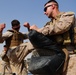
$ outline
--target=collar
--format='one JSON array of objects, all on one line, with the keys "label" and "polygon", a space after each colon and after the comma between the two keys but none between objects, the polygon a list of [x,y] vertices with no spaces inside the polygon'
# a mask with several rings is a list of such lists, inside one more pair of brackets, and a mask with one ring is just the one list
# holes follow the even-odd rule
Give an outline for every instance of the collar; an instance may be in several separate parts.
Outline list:
[{"label": "collar", "polygon": [[56,17],[51,19],[53,21],[54,20],[58,20],[64,12],[60,12]]}]

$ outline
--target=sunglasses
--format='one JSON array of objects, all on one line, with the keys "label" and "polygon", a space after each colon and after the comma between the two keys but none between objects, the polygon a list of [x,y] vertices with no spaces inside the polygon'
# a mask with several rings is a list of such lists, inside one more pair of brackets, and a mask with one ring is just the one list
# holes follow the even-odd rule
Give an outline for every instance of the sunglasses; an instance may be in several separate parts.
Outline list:
[{"label": "sunglasses", "polygon": [[49,5],[44,8],[44,12],[46,12],[47,8],[53,5]]}]

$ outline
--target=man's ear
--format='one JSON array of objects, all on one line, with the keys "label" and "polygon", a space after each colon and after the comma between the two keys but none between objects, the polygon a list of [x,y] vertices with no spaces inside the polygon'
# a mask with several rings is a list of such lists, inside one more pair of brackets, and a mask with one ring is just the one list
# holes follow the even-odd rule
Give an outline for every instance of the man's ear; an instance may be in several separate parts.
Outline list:
[{"label": "man's ear", "polygon": [[55,9],[55,5],[52,5],[52,8]]}]

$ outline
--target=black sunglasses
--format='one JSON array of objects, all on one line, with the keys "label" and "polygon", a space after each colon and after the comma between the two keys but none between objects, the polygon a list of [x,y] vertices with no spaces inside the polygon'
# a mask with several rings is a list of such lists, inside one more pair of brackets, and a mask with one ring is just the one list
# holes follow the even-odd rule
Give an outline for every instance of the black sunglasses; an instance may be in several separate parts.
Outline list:
[{"label": "black sunglasses", "polygon": [[44,8],[44,12],[46,12],[47,8],[53,5],[49,5]]}]

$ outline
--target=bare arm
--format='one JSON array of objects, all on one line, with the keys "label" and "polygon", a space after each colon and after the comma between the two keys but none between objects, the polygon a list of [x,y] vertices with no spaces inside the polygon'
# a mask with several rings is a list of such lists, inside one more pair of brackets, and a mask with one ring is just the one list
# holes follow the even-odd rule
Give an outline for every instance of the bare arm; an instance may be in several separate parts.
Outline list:
[{"label": "bare arm", "polygon": [[0,25],[0,43],[3,43],[4,39],[3,41],[2,34],[3,30],[5,27],[5,23],[1,24]]}]

